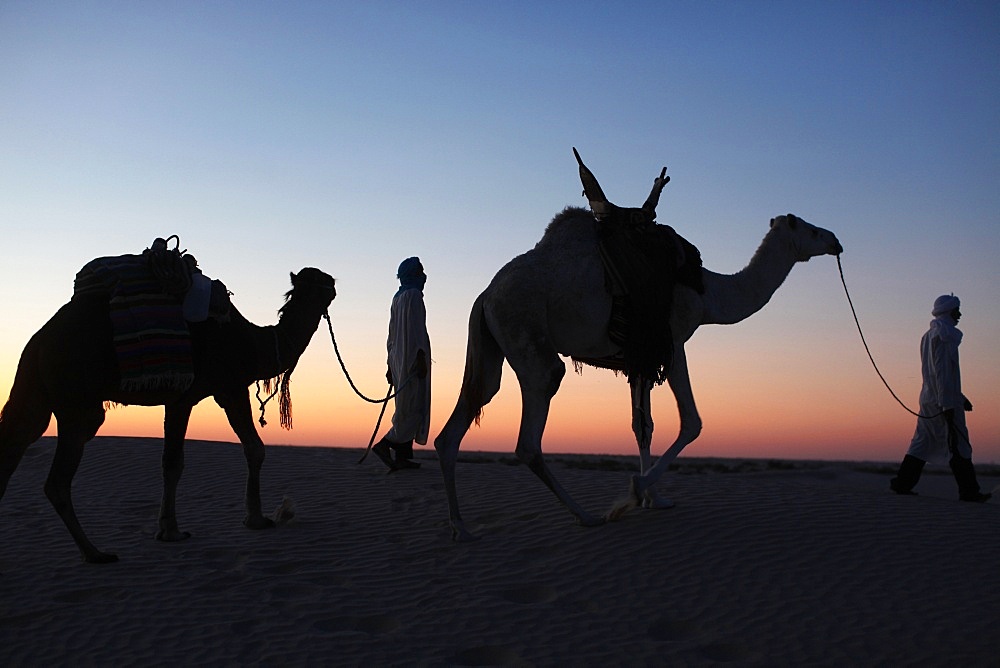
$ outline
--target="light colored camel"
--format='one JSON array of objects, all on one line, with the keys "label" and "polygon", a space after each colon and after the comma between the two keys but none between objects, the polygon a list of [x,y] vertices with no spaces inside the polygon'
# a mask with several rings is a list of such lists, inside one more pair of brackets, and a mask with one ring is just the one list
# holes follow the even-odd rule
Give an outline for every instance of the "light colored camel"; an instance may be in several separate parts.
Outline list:
[{"label": "light colored camel", "polygon": [[115,562],[118,556],[98,550],[86,536],[75,513],[71,497],[71,485],[87,442],[93,438],[105,419],[105,402],[164,407],[163,487],[157,539],[176,542],[190,536],[178,528],[175,506],[176,492],[184,464],[184,439],[193,406],[209,395],[224,409],[229,423],[242,444],[248,468],[245,498],[247,528],[261,529],[275,526],[261,511],[260,474],[265,448],[253,422],[248,385],[255,381],[275,378],[293,369],[336,294],[334,279],[316,268],[306,268],[291,276],[292,289],[288,292],[277,325],[262,327],[250,323],[233,306],[228,322],[208,321],[190,324],[194,379],[187,391],[125,392],[121,388],[107,294],[76,294],[28,341],[20,360],[9,399],[0,416],[0,498],[28,446],[42,436],[53,414],[58,422],[57,446],[44,491],[73,537],[86,562],[97,563]]},{"label": "light colored camel", "polygon": [[[435,442],[447,493],[453,538],[464,541],[476,538],[462,524],[455,485],[455,469],[460,442],[483,408],[499,390],[504,358],[508,361],[520,384],[523,409],[515,452],[584,526],[600,525],[604,520],[583,510],[554,477],[542,458],[541,440],[551,402],[566,371],[560,355],[584,358],[610,358],[621,351],[607,334],[612,305],[599,250],[596,217],[585,209],[569,207],[552,220],[539,244],[502,267],[472,306],[463,383],[455,408]],[[821,255],[842,253],[842,248],[835,235],[789,214],[772,218],[769,231],[748,265],[735,275],[724,275],[703,269],[704,294],[678,284],[674,289],[672,314],[673,360],[666,379],[677,401],[680,418],[679,435],[652,467],[649,453],[653,423],[649,415],[652,382],[635,376],[629,378],[633,400],[633,428],[639,447],[642,476],[633,477],[629,506],[642,502],[663,508],[672,504],[655,499],[650,490],[685,446],[699,436],[702,426],[691,387],[683,345],[701,324],[734,324],[761,310],[797,263]],[[611,210],[653,215],[660,191],[667,180],[661,172],[643,209],[620,209],[609,203],[581,161],[581,176],[594,213],[602,215]],[[615,517],[628,508],[620,505],[614,512]]]}]

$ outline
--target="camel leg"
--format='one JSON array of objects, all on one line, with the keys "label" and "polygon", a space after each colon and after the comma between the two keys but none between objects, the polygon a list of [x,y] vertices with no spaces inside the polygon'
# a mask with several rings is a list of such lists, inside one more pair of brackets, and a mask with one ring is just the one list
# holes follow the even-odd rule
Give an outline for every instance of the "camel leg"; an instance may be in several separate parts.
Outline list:
[{"label": "camel leg", "polygon": [[535,473],[577,519],[582,526],[597,526],[603,524],[604,520],[591,515],[575,502],[565,489],[559,484],[544,461],[541,448],[541,440],[550,406],[551,398],[555,395],[565,371],[565,365],[555,357],[556,364],[543,377],[547,376],[548,381],[543,387],[519,375],[522,392],[522,414],[516,450],[517,457]]},{"label": "camel leg", "polygon": [[[484,383],[475,385],[482,390],[473,394],[466,388],[483,379],[477,375],[471,382],[468,378],[463,381],[463,386],[456,406],[444,427],[433,443],[438,456],[449,506],[449,515],[453,541],[470,542],[479,538],[466,529],[459,510],[455,473],[459,449],[463,438],[478,415],[482,406],[489,402],[499,389],[503,357],[499,356],[487,360],[478,360],[484,365],[488,365],[490,373],[483,374],[486,378]],[[476,370],[482,373],[482,366]],[[474,400],[472,394],[480,398]]]},{"label": "camel leg", "polygon": [[692,390],[684,351],[681,346],[675,346],[673,362],[668,377],[668,382],[675,397],[680,417],[680,433],[674,442],[649,470],[638,476],[632,476],[628,498],[614,505],[607,515],[608,520],[617,520],[630,509],[640,505],[645,497],[646,492],[650,490],[686,446],[697,438],[701,431],[702,422],[697,410]]},{"label": "camel leg", "polygon": [[[460,412],[460,407],[456,407],[451,417],[439,436],[435,439],[434,444],[437,453],[442,474],[449,507],[449,519],[452,532],[452,540],[459,542],[471,542],[479,538],[467,530],[461,517],[458,501],[455,473],[458,454],[461,440],[471,424],[473,417],[463,421]],[[464,421],[464,428],[460,425]]]},{"label": "camel leg", "polygon": [[455,408],[434,443],[442,473],[449,506],[449,514],[453,540],[461,542],[469,542],[479,538],[466,529],[460,514],[455,479],[455,470],[461,442],[474,420],[478,420],[481,410],[500,390],[504,356],[486,323],[483,313],[483,297],[479,296],[474,305],[470,317],[466,359],[462,385]]},{"label": "camel leg", "polygon": [[[640,462],[640,474],[646,474],[652,466],[650,450],[654,425],[651,412],[651,394],[652,384],[639,375],[633,375],[629,380],[632,402],[632,428],[638,445]],[[643,508],[665,509],[673,507],[674,503],[668,499],[658,497],[654,489],[650,488],[645,491],[642,503]]]},{"label": "camel leg", "polygon": [[72,502],[71,491],[72,482],[82,457],[85,444],[92,439],[104,420],[104,409],[98,404],[91,411],[77,413],[71,416],[57,413],[58,431],[56,451],[44,489],[47,497],[73,537],[85,561],[89,563],[108,563],[117,561],[118,557],[114,554],[101,552],[87,538],[78,519]]},{"label": "camel leg", "polygon": [[680,427],[678,436],[674,442],[649,471],[633,479],[637,493],[644,494],[646,490],[653,486],[685,447],[699,436],[702,428],[702,422],[698,413],[691,386],[684,350],[678,346],[675,350],[673,364],[668,377],[668,382],[675,397],[680,418]]},{"label": "camel leg", "polygon": [[159,517],[159,528],[155,539],[168,542],[180,541],[189,538],[191,533],[179,530],[176,514],[176,492],[184,467],[184,442],[189,420],[193,406],[172,404],[164,406],[164,448],[161,461],[163,481],[163,487]]},{"label": "camel leg", "polygon": [[51,413],[47,408],[39,409],[14,410],[9,402],[3,412],[3,416],[0,420],[0,500],[4,496],[9,480],[29,446],[40,438],[49,424]]},{"label": "camel leg", "polygon": [[230,424],[242,445],[248,468],[245,498],[246,514],[244,525],[251,529],[262,529],[275,527],[274,521],[264,516],[261,509],[260,488],[260,473],[265,456],[264,445],[253,423],[249,394],[243,394],[239,396],[215,396],[216,401],[224,410]]}]

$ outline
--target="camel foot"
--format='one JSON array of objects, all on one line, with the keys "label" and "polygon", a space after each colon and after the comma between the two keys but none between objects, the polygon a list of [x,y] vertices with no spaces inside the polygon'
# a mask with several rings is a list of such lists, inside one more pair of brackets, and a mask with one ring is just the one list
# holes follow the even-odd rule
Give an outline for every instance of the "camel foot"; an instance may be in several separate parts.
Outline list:
[{"label": "camel foot", "polygon": [[163,542],[177,542],[185,540],[191,537],[191,533],[174,528],[169,530],[162,529],[156,533],[156,539]]},{"label": "camel foot", "polygon": [[113,563],[118,561],[118,556],[115,554],[97,551],[84,556],[84,560],[86,563],[97,564]]},{"label": "camel foot", "polygon": [[596,517],[589,515],[582,515],[577,518],[577,521],[580,526],[587,527],[595,527],[604,525],[607,520],[603,517]]},{"label": "camel foot", "polygon": [[643,497],[642,508],[647,509],[666,509],[673,508],[676,504],[670,499],[658,497],[652,490],[647,490]]},{"label": "camel foot", "polygon": [[244,521],[244,526],[253,530],[259,530],[273,528],[276,526],[274,521],[269,518],[260,515],[258,516],[247,516]]},{"label": "camel foot", "polygon": [[471,533],[461,525],[456,525],[452,524],[452,539],[454,542],[465,543],[474,542],[480,540],[481,537]]},{"label": "camel foot", "polygon": [[640,493],[638,490],[640,483],[638,476],[631,476],[629,493],[627,497],[615,503],[605,517],[606,521],[616,521],[620,519],[630,510],[637,507],[642,503],[641,499],[645,497],[645,492]]}]

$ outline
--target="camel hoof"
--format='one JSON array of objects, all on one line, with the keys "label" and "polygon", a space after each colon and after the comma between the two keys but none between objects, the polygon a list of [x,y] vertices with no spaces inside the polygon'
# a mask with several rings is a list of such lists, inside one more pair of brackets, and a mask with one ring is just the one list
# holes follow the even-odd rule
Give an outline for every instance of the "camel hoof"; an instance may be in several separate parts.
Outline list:
[{"label": "camel hoof", "polygon": [[177,529],[170,530],[160,530],[155,536],[157,540],[164,542],[177,542],[185,540],[191,537],[191,533],[186,531],[181,531]]},{"label": "camel hoof", "polygon": [[610,522],[619,520],[630,510],[641,505],[644,492],[641,496],[638,490],[640,483],[638,476],[631,476],[630,487],[628,496],[622,500],[616,502],[605,516],[606,521]]},{"label": "camel hoof", "polygon": [[647,491],[643,499],[642,508],[647,509],[668,509],[672,508],[676,505],[671,499],[661,498],[649,491]]},{"label": "camel hoof", "polygon": [[629,495],[634,501],[636,505],[639,505],[644,497],[651,492],[644,483],[643,476],[634,475],[630,477]]},{"label": "camel hoof", "polygon": [[252,517],[248,516],[244,521],[244,526],[253,530],[260,530],[272,528],[276,526],[274,521],[263,516]]},{"label": "camel hoof", "polygon": [[114,563],[119,560],[117,555],[109,553],[95,552],[95,553],[84,556],[85,563],[98,564]]},{"label": "camel hoof", "polygon": [[471,533],[463,527],[458,527],[452,526],[452,539],[454,542],[467,543],[478,541],[481,537]]},{"label": "camel hoof", "polygon": [[607,520],[603,517],[595,517],[587,515],[578,518],[578,525],[585,527],[594,527],[603,526]]}]

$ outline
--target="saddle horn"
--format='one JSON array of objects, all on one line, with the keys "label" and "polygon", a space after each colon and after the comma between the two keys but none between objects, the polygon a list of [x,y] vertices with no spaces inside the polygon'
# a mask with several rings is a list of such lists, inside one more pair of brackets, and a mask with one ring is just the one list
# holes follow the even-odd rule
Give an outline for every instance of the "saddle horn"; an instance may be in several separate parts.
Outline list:
[{"label": "saddle horn", "polygon": [[608,200],[601,188],[596,178],[583,162],[577,150],[573,146],[573,152],[578,162],[581,181],[584,189],[584,194],[587,198],[593,213],[599,218],[608,214],[612,211],[613,205]]},{"label": "saddle horn", "polygon": [[583,162],[575,146],[572,151],[578,162],[581,181],[583,185],[585,195],[595,216],[599,219],[604,219],[609,217],[621,219],[625,217],[635,220],[653,222],[656,216],[656,210],[661,192],[670,179],[666,174],[667,167],[663,167],[659,176],[655,178],[652,189],[646,201],[641,208],[622,209],[608,201],[596,178]]},{"label": "saddle horn", "polygon": [[664,186],[670,181],[670,177],[666,175],[666,167],[663,167],[659,176],[655,180],[651,192],[642,208],[648,214],[655,217],[655,211],[661,193]]}]

